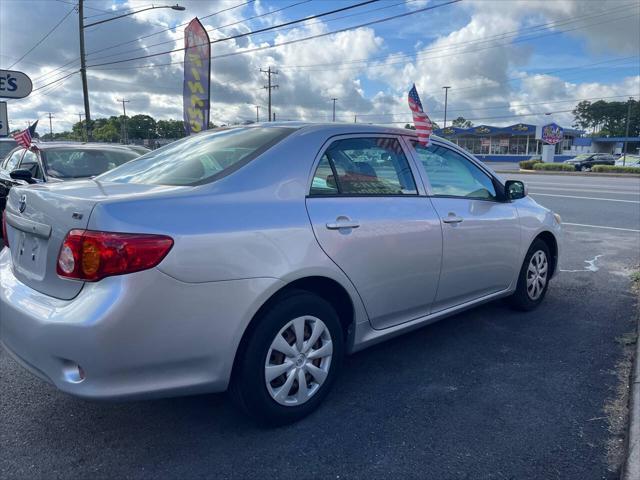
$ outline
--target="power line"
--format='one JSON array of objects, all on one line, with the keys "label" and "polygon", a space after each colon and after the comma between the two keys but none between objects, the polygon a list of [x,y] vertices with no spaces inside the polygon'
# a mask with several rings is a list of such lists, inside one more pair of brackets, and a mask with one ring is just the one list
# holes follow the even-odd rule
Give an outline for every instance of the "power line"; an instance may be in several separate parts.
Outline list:
[{"label": "power line", "polygon": [[[303,18],[290,21],[278,25],[266,27],[253,31],[238,34],[210,41],[209,44],[213,44],[245,37],[256,34],[277,29],[281,27],[295,24],[318,18],[343,11],[355,8],[380,1],[381,0],[365,0],[365,1],[355,4]],[[187,48],[185,47],[179,48],[131,58],[108,62],[100,63],[89,66],[90,67],[94,67],[121,63],[163,55],[183,51]],[[451,4],[462,0],[451,0]]]},{"label": "power line", "polygon": [[[401,5],[418,1],[419,0],[408,0],[368,10],[363,12],[359,12],[340,16],[326,20],[323,22],[328,23],[351,17],[365,15],[381,10],[392,8]],[[210,34],[215,31],[241,23],[289,8],[311,1],[312,0],[305,0],[289,6],[260,15],[258,15],[228,24],[216,27],[207,32]],[[95,58],[93,60],[97,60],[114,57],[122,54],[139,50],[144,50],[169,43],[173,43],[181,40],[185,37],[177,38],[142,47],[136,48],[135,49]],[[286,28],[278,28],[278,34],[298,27],[295,26],[291,26]],[[314,25],[322,22],[322,19],[314,22],[309,22],[306,26]]]},{"label": "power line", "polygon": [[[157,31],[134,39],[110,46],[106,47],[87,53],[87,56],[104,51],[128,44],[135,43],[141,40],[155,36],[168,31],[174,30],[178,28],[183,26],[188,25],[189,21],[172,27]],[[244,2],[215,12],[198,18],[201,20],[212,17],[225,12],[250,4],[255,2],[257,0],[248,0]]]},{"label": "power line", "polygon": [[283,69],[303,68],[312,67],[334,67],[337,65],[342,65],[360,63],[367,63],[379,59],[387,60],[391,58],[402,57],[416,57],[429,52],[438,51],[449,50],[459,46],[470,44],[486,43],[495,40],[500,40],[525,34],[533,33],[537,30],[545,30],[572,23],[578,23],[583,20],[604,15],[614,14],[636,4],[627,4],[617,9],[610,9],[580,16],[574,16],[563,19],[530,26],[525,28],[501,33],[487,37],[450,44],[445,47],[432,48],[422,50],[421,53],[412,52],[404,53],[401,52],[379,57],[372,57],[347,61],[336,63],[325,63],[298,65],[282,65]]},{"label": "power line", "polygon": [[[224,25],[216,27],[206,33],[212,34],[210,33],[251,20],[268,16],[294,7],[311,1],[313,0],[303,0],[259,15],[255,15],[241,20]],[[158,46],[170,43],[175,43],[181,40],[184,40],[184,36],[180,38],[172,39],[165,41],[132,49],[98,57],[92,59],[92,61],[96,61],[108,58],[112,58],[123,54],[141,50],[147,50],[152,48]]]},{"label": "power line", "polygon": [[[449,1],[439,4],[372,21],[366,22],[361,24],[303,38],[284,42],[277,44],[243,50],[239,52],[212,56],[211,59],[231,57],[237,55],[279,47],[291,44],[327,36],[363,27],[381,23],[415,14],[460,2],[461,0],[449,0]],[[211,44],[243,37],[284,26],[302,22],[311,19],[357,7],[378,1],[380,0],[368,0],[368,1],[346,7],[329,12],[326,12],[305,18],[292,21],[279,25],[216,40],[210,42]],[[148,58],[184,50],[184,47],[178,49],[127,59],[117,61],[107,62],[90,66],[94,68],[100,66],[123,63],[140,59]],[[175,63],[184,63],[182,62],[172,62]]]},{"label": "power line", "polygon": [[56,30],[68,17],[76,8],[75,4],[74,7],[69,10],[62,18],[59,22],[54,25],[43,37],[24,54],[16,61],[8,67],[8,71],[9,70],[21,61],[28,55]]}]

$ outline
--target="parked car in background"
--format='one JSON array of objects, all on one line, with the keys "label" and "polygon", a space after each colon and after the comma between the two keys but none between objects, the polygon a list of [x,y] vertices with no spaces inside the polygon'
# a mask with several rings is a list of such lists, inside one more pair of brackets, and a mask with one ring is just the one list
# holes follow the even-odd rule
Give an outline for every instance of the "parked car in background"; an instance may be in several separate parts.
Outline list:
[{"label": "parked car in background", "polygon": [[593,166],[598,165],[614,165],[616,160],[615,156],[611,154],[593,153],[579,154],[575,157],[567,160],[564,163],[574,166],[577,171],[590,171]]},{"label": "parked car in background", "polygon": [[2,137],[0,140],[0,163],[10,151],[17,147],[17,142],[13,138],[9,137]]},{"label": "parked car in background", "polygon": [[522,181],[503,181],[476,158],[451,142],[434,137],[428,148],[418,143],[415,131],[360,124],[273,123],[204,132],[172,143],[88,181],[12,188],[4,216],[8,247],[0,252],[0,341],[28,368],[66,392],[93,399],[154,397],[231,390],[239,405],[261,423],[290,423],[310,413],[324,400],[340,369],[342,356],[490,300],[506,298],[515,309],[530,310],[542,303],[558,264],[561,229],[560,218],[528,197]]},{"label": "parked car in background", "polygon": [[621,156],[615,160],[615,166],[621,166],[640,167],[640,155],[627,154],[625,159]]},{"label": "parked car in background", "polygon": [[58,182],[93,177],[114,168],[140,156],[139,153],[127,148],[103,144],[60,142],[35,143],[29,151],[22,147],[15,148],[8,154],[0,164],[0,210],[4,209],[8,192],[13,186],[33,183]]},{"label": "parked car in background", "polygon": [[137,153],[140,155],[143,155],[151,151],[153,151],[152,150],[148,148],[141,145],[135,145],[131,144],[129,145],[124,145],[124,147],[128,148]]}]

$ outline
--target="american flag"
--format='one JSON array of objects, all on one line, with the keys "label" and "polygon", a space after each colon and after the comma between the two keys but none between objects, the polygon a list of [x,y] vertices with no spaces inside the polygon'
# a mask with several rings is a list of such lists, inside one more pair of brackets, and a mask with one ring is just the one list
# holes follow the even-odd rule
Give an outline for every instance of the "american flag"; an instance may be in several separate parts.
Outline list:
[{"label": "american flag", "polygon": [[33,136],[35,132],[37,125],[38,121],[37,121],[27,129],[13,134],[13,137],[19,145],[25,148],[29,148],[31,145]]},{"label": "american flag", "polygon": [[416,129],[418,137],[418,142],[426,146],[429,144],[429,138],[432,132],[433,127],[431,121],[423,109],[418,93],[414,84],[408,95],[408,103],[413,115],[414,125]]}]

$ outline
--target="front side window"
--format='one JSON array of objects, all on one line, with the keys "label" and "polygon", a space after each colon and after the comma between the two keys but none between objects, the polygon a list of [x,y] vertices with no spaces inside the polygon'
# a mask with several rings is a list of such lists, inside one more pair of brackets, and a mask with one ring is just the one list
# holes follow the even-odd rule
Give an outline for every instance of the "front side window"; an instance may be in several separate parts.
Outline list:
[{"label": "front side window", "polygon": [[10,155],[10,156],[7,160],[4,166],[4,169],[9,172],[10,172],[16,169],[20,159],[25,150],[26,149],[18,149]]},{"label": "front side window", "polygon": [[491,178],[469,160],[449,148],[432,144],[428,147],[412,142],[417,154],[425,169],[434,196],[446,196],[493,200],[497,198],[496,192]]},{"label": "front side window", "polygon": [[327,194],[358,195],[417,195],[417,189],[407,160],[397,138],[354,138],[334,141],[325,152],[315,174],[311,191],[311,195]]},{"label": "front side window", "polygon": [[88,178],[101,174],[138,157],[138,154],[129,150],[121,149],[105,149],[69,147],[47,149],[43,151],[45,167],[47,175],[61,179]]},{"label": "front side window", "polygon": [[279,127],[250,127],[213,131],[188,137],[149,153],[98,178],[100,181],[111,182],[188,186],[198,185],[211,182],[236,170],[273,146],[295,130],[291,128]]}]

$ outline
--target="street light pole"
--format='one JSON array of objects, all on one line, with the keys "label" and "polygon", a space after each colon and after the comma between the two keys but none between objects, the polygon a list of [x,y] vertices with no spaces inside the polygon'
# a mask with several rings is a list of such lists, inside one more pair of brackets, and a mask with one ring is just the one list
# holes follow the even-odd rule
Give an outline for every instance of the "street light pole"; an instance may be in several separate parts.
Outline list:
[{"label": "street light pole", "polygon": [[333,102],[333,122],[335,122],[336,118],[336,104],[337,98],[333,98],[331,99]]},{"label": "street light pole", "polygon": [[125,104],[131,102],[129,101],[124,98],[122,99],[117,99],[117,101],[122,103],[123,111],[123,129],[122,140],[124,144],[128,144],[128,134],[126,122],[127,121],[126,112],[126,108]]},{"label": "street light pole", "polygon": [[445,87],[441,87],[445,90],[445,97],[444,116],[444,123],[443,128],[446,128],[447,120],[447,114],[448,94],[448,89],[452,88],[449,86],[443,86]]},{"label": "street light pole", "polygon": [[185,7],[178,5],[151,6],[135,11],[127,13],[103,20],[84,25],[84,12],[83,8],[84,0],[78,0],[79,32],[80,56],[80,70],[82,82],[85,116],[85,123],[87,141],[92,141],[92,131],[90,110],[89,101],[86,67],[86,58],[84,36],[84,29],[90,27],[153,9],[169,8],[178,11],[184,11]]},{"label": "street light pole", "polygon": [[81,67],[80,69],[83,93],[85,121],[85,128],[87,141],[92,141],[92,133],[90,125],[91,119],[89,101],[86,68],[85,41],[84,43],[84,23],[83,6],[84,0],[79,0],[78,6],[79,26],[80,61]]}]

